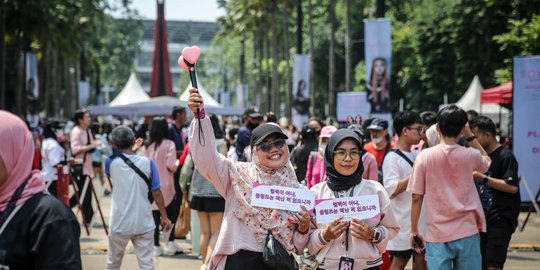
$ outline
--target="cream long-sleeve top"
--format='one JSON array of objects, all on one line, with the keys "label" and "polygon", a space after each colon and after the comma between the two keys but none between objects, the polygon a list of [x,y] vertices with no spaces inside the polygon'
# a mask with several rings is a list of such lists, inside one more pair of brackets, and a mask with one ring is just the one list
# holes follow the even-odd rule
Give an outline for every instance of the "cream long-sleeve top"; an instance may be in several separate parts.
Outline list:
[{"label": "cream long-sleeve top", "polygon": [[[362,220],[370,227],[379,227],[382,231],[382,237],[379,243],[374,243],[370,241],[358,239],[352,236],[349,228],[348,257],[354,259],[353,270],[358,270],[376,266],[382,264],[382,259],[381,255],[385,252],[388,241],[396,236],[399,231],[399,226],[396,220],[391,206],[389,197],[385,189],[379,182],[363,179],[361,183],[350,189],[345,192],[338,193],[339,197],[349,196],[352,192],[353,196],[370,195],[378,195],[381,214],[381,218],[377,218]],[[339,269],[340,258],[346,254],[345,243],[346,232],[336,239],[328,242],[325,241],[322,235],[326,224],[318,224],[318,229],[314,230],[311,235],[307,246],[310,254],[317,254],[324,246],[331,245],[322,264],[318,268],[325,269]],[[327,182],[321,182],[310,189],[316,192],[316,200],[323,199],[334,199],[336,194],[328,187]]]},{"label": "cream long-sleeve top", "polygon": [[[227,256],[234,254],[241,250],[246,250],[256,252],[263,252],[264,243],[259,243],[246,224],[235,216],[234,211],[239,205],[234,192],[230,175],[232,171],[229,166],[235,166],[237,163],[230,160],[216,151],[214,134],[209,117],[200,119],[203,133],[199,142],[199,124],[196,118],[192,121],[189,134],[190,150],[196,168],[200,174],[211,182],[226,201],[223,221],[212,257],[208,267],[213,270],[221,270],[225,268],[226,260]],[[293,237],[293,242],[297,252],[301,253],[307,244],[309,233],[301,234],[295,230]]]}]

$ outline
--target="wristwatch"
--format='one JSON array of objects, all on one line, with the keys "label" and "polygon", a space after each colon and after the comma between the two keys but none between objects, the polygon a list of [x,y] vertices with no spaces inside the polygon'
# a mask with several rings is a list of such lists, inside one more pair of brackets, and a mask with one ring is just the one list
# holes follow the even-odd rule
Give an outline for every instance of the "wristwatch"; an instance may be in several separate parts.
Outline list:
[{"label": "wristwatch", "polygon": [[472,142],[471,141],[477,138],[474,134],[473,136],[466,138],[467,143],[468,142]]},{"label": "wristwatch", "polygon": [[482,179],[482,183],[487,184],[488,184],[489,178],[488,174],[487,176],[486,174]]},{"label": "wristwatch", "polygon": [[372,243],[376,243],[380,242],[381,238],[381,232],[376,228],[372,228],[373,232],[373,238],[371,240]]}]

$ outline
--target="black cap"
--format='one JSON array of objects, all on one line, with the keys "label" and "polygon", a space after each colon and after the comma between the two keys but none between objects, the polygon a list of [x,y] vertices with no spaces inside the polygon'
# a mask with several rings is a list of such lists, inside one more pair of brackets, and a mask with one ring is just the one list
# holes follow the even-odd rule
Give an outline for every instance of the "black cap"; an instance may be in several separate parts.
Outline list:
[{"label": "black cap", "polygon": [[251,107],[245,110],[243,115],[246,115],[252,118],[262,118],[263,116],[260,112],[258,108],[256,107]]},{"label": "black cap", "polygon": [[280,138],[287,139],[287,135],[284,134],[282,130],[278,125],[271,123],[264,123],[266,124],[262,124],[257,127],[252,131],[250,145],[253,150],[254,146],[259,144],[263,142],[267,137],[271,135],[275,135]]},{"label": "black cap", "polygon": [[366,137],[365,136],[365,132],[361,125],[357,124],[352,124],[347,127],[349,130],[353,130],[355,132],[362,138]]},{"label": "black cap", "polygon": [[381,119],[376,117],[366,129],[371,130],[383,130],[387,129],[389,125],[387,120]]}]

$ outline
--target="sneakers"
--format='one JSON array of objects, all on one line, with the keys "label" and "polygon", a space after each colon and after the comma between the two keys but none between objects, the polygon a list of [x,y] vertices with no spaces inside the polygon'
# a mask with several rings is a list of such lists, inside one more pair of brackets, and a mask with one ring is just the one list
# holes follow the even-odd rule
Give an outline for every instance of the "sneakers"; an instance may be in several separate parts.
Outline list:
[{"label": "sneakers", "polygon": [[209,267],[205,264],[203,264],[202,266],[201,264],[200,270],[207,270],[208,268]]},{"label": "sneakers", "polygon": [[173,241],[169,241],[167,244],[167,255],[183,254],[184,253],[182,249],[177,243]]},{"label": "sneakers", "polygon": [[159,246],[154,246],[153,256],[155,257],[160,256],[164,255],[163,254],[163,249]]}]

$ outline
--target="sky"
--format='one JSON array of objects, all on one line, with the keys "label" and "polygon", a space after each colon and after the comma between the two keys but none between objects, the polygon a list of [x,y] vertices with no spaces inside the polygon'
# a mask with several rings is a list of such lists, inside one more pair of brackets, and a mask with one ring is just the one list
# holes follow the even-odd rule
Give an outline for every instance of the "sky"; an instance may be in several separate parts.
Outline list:
[{"label": "sky", "polygon": [[[225,14],[225,10],[218,8],[216,0],[165,0],[165,20],[189,20],[194,21],[215,22],[217,18]],[[139,14],[146,19],[155,19],[157,15],[156,6],[156,0],[133,0],[132,7],[138,10]]]}]

